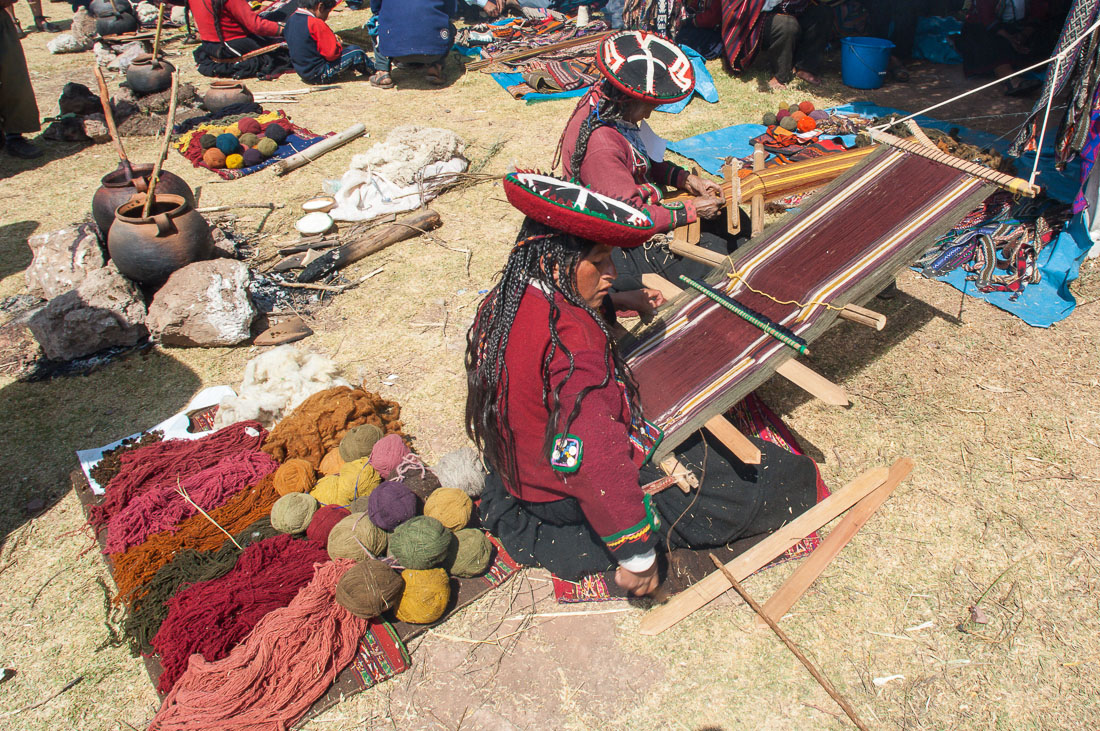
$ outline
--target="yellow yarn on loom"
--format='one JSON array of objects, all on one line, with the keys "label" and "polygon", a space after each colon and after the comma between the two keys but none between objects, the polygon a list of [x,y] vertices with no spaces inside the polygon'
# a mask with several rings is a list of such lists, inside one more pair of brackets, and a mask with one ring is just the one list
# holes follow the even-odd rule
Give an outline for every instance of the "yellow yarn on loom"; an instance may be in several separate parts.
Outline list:
[{"label": "yellow yarn on loom", "polygon": [[[806,309],[811,306],[820,306],[830,310],[840,311],[845,308],[837,307],[825,302],[815,300],[805,304],[795,300],[781,300],[770,294],[761,290],[757,289],[750,285],[736,269],[732,269],[727,275],[727,277],[742,284],[745,288],[778,304],[785,305],[796,305],[801,309]],[[732,265],[732,257],[727,257],[731,263]]]},{"label": "yellow yarn on loom", "polygon": [[431,493],[425,502],[423,514],[436,519],[451,531],[456,531],[465,527],[469,521],[472,513],[473,504],[469,496],[461,490],[456,488],[439,488]]},{"label": "yellow yarn on loom", "polygon": [[405,587],[395,613],[398,620],[405,622],[420,624],[432,623],[442,617],[450,598],[450,584],[447,572],[441,568],[424,570],[407,569],[401,573],[405,583]]}]

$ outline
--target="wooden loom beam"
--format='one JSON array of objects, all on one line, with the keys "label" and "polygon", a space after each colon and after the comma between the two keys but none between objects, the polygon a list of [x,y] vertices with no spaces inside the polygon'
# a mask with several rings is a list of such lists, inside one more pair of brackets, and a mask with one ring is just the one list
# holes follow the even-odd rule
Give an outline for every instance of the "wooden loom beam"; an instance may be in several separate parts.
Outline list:
[{"label": "wooden loom beam", "polygon": [[838,313],[839,317],[846,320],[870,327],[878,331],[884,330],[887,320],[886,316],[869,309],[848,303]]}]

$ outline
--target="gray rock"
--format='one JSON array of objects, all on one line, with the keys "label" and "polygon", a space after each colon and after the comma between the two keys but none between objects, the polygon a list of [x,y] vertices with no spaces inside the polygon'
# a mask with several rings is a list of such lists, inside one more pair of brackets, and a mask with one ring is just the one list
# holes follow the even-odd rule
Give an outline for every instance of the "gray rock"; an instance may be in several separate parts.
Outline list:
[{"label": "gray rock", "polygon": [[186,8],[182,6],[171,6],[170,20],[177,25],[184,25],[186,16],[185,15]]},{"label": "gray rock", "polygon": [[146,2],[141,2],[136,5],[134,9],[140,23],[145,24],[157,22],[158,10],[156,5]]},{"label": "gray rock", "polygon": [[226,259],[216,259],[191,264],[173,273],[154,297],[149,309],[147,323],[151,334],[163,344],[183,346],[231,346],[242,342],[250,338],[250,326],[257,314],[247,289],[251,274],[248,268],[243,262]]},{"label": "gray rock", "polygon": [[237,259],[238,255],[235,242],[225,234],[223,230],[216,226],[212,226],[211,232],[214,243],[214,256],[220,258]]},{"label": "gray rock", "polygon": [[93,225],[81,224],[80,225],[29,237],[27,243],[32,252],[32,261],[25,271],[25,279],[30,293],[45,299],[52,299],[78,286],[92,272],[105,267],[106,260]]},{"label": "gray rock", "polygon": [[106,65],[109,70],[115,70],[125,74],[128,69],[131,62],[139,56],[150,52],[143,41],[133,41],[121,47],[116,57]]},{"label": "gray rock", "polygon": [[135,284],[121,275],[112,263],[92,272],[75,288],[50,300],[46,306],[31,317],[27,325],[49,359],[70,360],[89,355],[109,347],[134,345],[148,334],[144,324],[146,309],[140,292]]},{"label": "gray rock", "polygon": [[91,49],[95,44],[95,40],[98,36],[96,28],[96,19],[83,7],[77,9],[74,13],[70,29],[70,33],[73,37],[74,41],[80,44],[83,50]]}]

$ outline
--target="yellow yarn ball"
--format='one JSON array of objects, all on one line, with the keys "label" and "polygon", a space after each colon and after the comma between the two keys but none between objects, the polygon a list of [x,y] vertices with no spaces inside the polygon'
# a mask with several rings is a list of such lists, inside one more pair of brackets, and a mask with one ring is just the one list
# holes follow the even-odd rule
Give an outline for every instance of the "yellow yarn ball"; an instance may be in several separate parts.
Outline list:
[{"label": "yellow yarn ball", "polygon": [[225,132],[233,135],[239,137],[241,133],[237,124],[237,122],[225,127]]},{"label": "yellow yarn ball", "polygon": [[243,165],[243,156],[239,154],[231,154],[226,157],[226,167],[229,169],[240,169]]},{"label": "yellow yarn ball", "polygon": [[449,577],[444,569],[437,568],[425,570],[417,570],[407,569],[401,573],[405,583],[405,587],[395,613],[398,620],[409,623],[424,624],[435,622],[443,616],[450,598],[450,588]]},{"label": "yellow yarn ball", "polygon": [[369,496],[370,492],[381,483],[382,479],[374,467],[369,464],[368,458],[361,458],[344,464],[339,470],[340,494],[348,496],[346,501],[340,504],[347,504],[358,498]]},{"label": "yellow yarn ball", "polygon": [[473,504],[471,498],[464,492],[457,488],[439,488],[430,494],[425,502],[423,514],[438,520],[449,530],[456,531],[465,527],[468,523],[472,514]]},{"label": "yellow yarn ball", "polygon": [[315,498],[323,505],[346,505],[350,500],[342,501],[341,499],[338,475],[327,475],[319,479],[309,494]]},{"label": "yellow yarn ball", "polygon": [[338,447],[334,447],[323,457],[318,467],[318,471],[325,475],[334,475],[338,473],[345,462],[339,452]]}]

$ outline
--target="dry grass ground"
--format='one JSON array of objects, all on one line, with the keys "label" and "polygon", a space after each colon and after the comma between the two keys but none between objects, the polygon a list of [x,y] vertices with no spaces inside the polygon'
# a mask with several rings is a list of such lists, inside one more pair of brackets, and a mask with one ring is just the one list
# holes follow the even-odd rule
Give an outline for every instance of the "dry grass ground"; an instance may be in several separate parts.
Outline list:
[{"label": "dry grass ground", "polygon": [[[814,348],[813,367],[845,385],[854,398],[849,409],[826,408],[776,379],[762,393],[802,436],[832,486],[905,454],[916,459],[917,469],[783,622],[874,728],[1082,729],[1100,727],[1100,538],[1100,364],[1097,355],[1100,275],[1087,263],[1073,291],[1083,305],[1067,322],[1042,331],[945,286],[902,274],[900,298],[879,305],[890,321],[881,334],[843,323]],[[532,571],[413,644],[412,671],[347,701],[307,724],[308,729],[413,728],[843,728],[838,710],[773,636],[755,631],[749,609],[725,597],[657,638],[636,635],[641,609],[617,603],[564,608],[553,604],[544,572]],[[0,728],[110,730],[142,727],[158,702],[139,661],[109,642],[112,630],[98,581],[109,578],[94,550],[66,478],[77,448],[101,444],[157,422],[180,408],[201,386],[237,382],[251,348],[212,350],[158,349],[77,377],[39,383],[0,382],[0,663],[18,672],[0,687]],[[489,287],[520,221],[493,184],[445,195],[433,205],[445,220],[436,237],[471,259],[422,238],[401,244],[354,266],[351,277],[384,266],[384,272],[319,311],[306,347],[334,356],[350,374],[402,403],[408,429],[429,461],[462,443],[463,334],[480,290]],[[286,108],[297,123],[318,131],[338,130],[360,120],[372,135],[280,180],[265,172],[229,184],[171,154],[167,164],[200,191],[202,205],[271,201],[289,204],[266,221],[269,244],[290,235],[297,205],[345,170],[349,159],[400,123],[450,126],[469,142],[474,159],[498,142],[504,146],[489,168],[499,173],[512,164],[547,167],[571,102],[523,106],[481,74],[461,76],[452,64],[449,87],[435,91],[399,77],[396,92],[353,82]],[[0,155],[0,297],[22,292],[27,237],[83,217],[99,177],[116,165],[111,147],[48,144],[46,159],[24,163]],[[842,102],[861,97],[833,81],[813,96],[805,88],[777,94],[761,90],[760,78],[730,79],[713,63],[722,100],[717,106],[696,101],[680,116],[657,115],[653,127],[673,139],[756,118],[782,101]],[[72,79],[92,86],[91,55],[49,56],[41,33],[24,41],[42,116],[52,115],[60,88]],[[905,108],[948,96],[966,83],[953,72],[917,74],[911,89],[889,88],[868,96]],[[989,96],[943,116],[1018,114],[1029,105]],[[748,590],[764,599],[792,569],[788,565],[747,581]],[[970,120],[971,125],[1005,133],[1019,116]],[[133,159],[151,159],[154,141],[135,138],[126,141]],[[174,58],[187,80],[202,84],[188,54]],[[337,28],[351,27],[367,15],[343,11],[332,19]],[[44,498],[48,510],[28,516],[26,504]],[[987,624],[967,622],[978,599]],[[562,611],[598,612],[580,617],[537,616]],[[78,676],[80,684],[32,709]],[[296,78],[254,87],[299,87]]]}]

